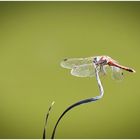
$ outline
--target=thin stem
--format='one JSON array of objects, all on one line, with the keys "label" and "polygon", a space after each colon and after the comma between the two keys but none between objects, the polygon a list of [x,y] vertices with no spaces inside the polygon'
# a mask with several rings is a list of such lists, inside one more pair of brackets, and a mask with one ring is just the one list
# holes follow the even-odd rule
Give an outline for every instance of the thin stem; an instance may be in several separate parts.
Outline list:
[{"label": "thin stem", "polygon": [[53,101],[49,108],[47,113],[46,116],[44,128],[43,135],[43,139],[46,139],[46,128],[49,116],[51,110],[53,105],[54,105],[55,102]]},{"label": "thin stem", "polygon": [[97,68],[95,63],[93,63],[93,65],[95,69],[95,74],[99,89],[100,93],[100,95],[95,97],[90,98],[79,101],[73,104],[66,109],[61,115],[58,119],[53,130],[52,136],[51,139],[54,139],[55,134],[56,130],[57,127],[60,121],[65,114],[70,110],[75,107],[86,103],[93,102],[102,98],[104,93],[104,90],[102,85],[100,79]]}]

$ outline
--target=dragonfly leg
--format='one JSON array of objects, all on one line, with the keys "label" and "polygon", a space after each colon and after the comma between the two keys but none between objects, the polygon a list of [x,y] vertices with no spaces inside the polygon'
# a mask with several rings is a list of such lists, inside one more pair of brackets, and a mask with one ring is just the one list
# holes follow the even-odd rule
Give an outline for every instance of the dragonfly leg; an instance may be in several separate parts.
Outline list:
[{"label": "dragonfly leg", "polygon": [[105,70],[104,65],[100,65],[99,70],[99,71],[102,75],[106,75],[106,71]]}]

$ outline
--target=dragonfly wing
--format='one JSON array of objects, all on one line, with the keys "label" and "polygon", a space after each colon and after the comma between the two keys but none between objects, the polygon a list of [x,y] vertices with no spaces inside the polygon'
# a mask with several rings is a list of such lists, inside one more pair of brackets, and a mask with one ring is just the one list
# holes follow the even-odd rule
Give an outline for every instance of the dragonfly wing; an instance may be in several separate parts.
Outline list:
[{"label": "dragonfly wing", "polygon": [[112,78],[115,80],[119,80],[117,81],[123,80],[124,76],[123,78],[123,73],[122,69],[121,69],[117,67],[113,66],[111,67],[112,69]]},{"label": "dragonfly wing", "polygon": [[60,65],[64,68],[70,69],[74,69],[73,68],[81,65],[86,64],[92,63],[93,59],[93,57],[90,57],[86,58],[76,58],[64,59],[61,63]]},{"label": "dragonfly wing", "polygon": [[85,64],[78,66],[74,67],[71,71],[71,74],[78,77],[91,77],[95,76],[95,71],[93,63],[89,64]]}]

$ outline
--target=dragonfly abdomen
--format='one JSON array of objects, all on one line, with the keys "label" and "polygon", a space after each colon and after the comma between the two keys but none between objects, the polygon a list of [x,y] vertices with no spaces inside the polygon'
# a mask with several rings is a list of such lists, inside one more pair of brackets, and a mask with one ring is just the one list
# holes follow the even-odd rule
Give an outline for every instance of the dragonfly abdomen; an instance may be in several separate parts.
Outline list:
[{"label": "dragonfly abdomen", "polygon": [[117,64],[114,63],[110,61],[111,62],[108,62],[109,67],[110,66],[114,66],[127,71],[130,72],[134,72],[136,71],[131,68],[127,67]]}]

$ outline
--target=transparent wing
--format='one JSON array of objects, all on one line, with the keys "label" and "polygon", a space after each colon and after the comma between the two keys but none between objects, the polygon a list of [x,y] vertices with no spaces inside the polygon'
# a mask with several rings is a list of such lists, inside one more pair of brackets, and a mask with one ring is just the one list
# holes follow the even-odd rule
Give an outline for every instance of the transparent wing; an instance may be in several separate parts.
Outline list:
[{"label": "transparent wing", "polygon": [[86,64],[74,67],[71,71],[71,74],[78,77],[93,77],[95,74],[94,66],[91,62],[91,64]]},{"label": "transparent wing", "polygon": [[92,63],[93,59],[93,57],[89,57],[87,58],[76,58],[64,59],[60,64],[63,68],[72,69],[77,66],[83,65],[84,64],[88,64]]},{"label": "transparent wing", "polygon": [[115,80],[119,81],[123,80],[124,76],[123,78],[123,73],[122,69],[121,69],[117,67],[113,66],[111,67],[112,69],[112,78]]},{"label": "transparent wing", "polygon": [[100,77],[101,76],[105,76],[107,73],[107,71],[108,65],[102,65],[104,66],[100,66],[98,69]]}]

